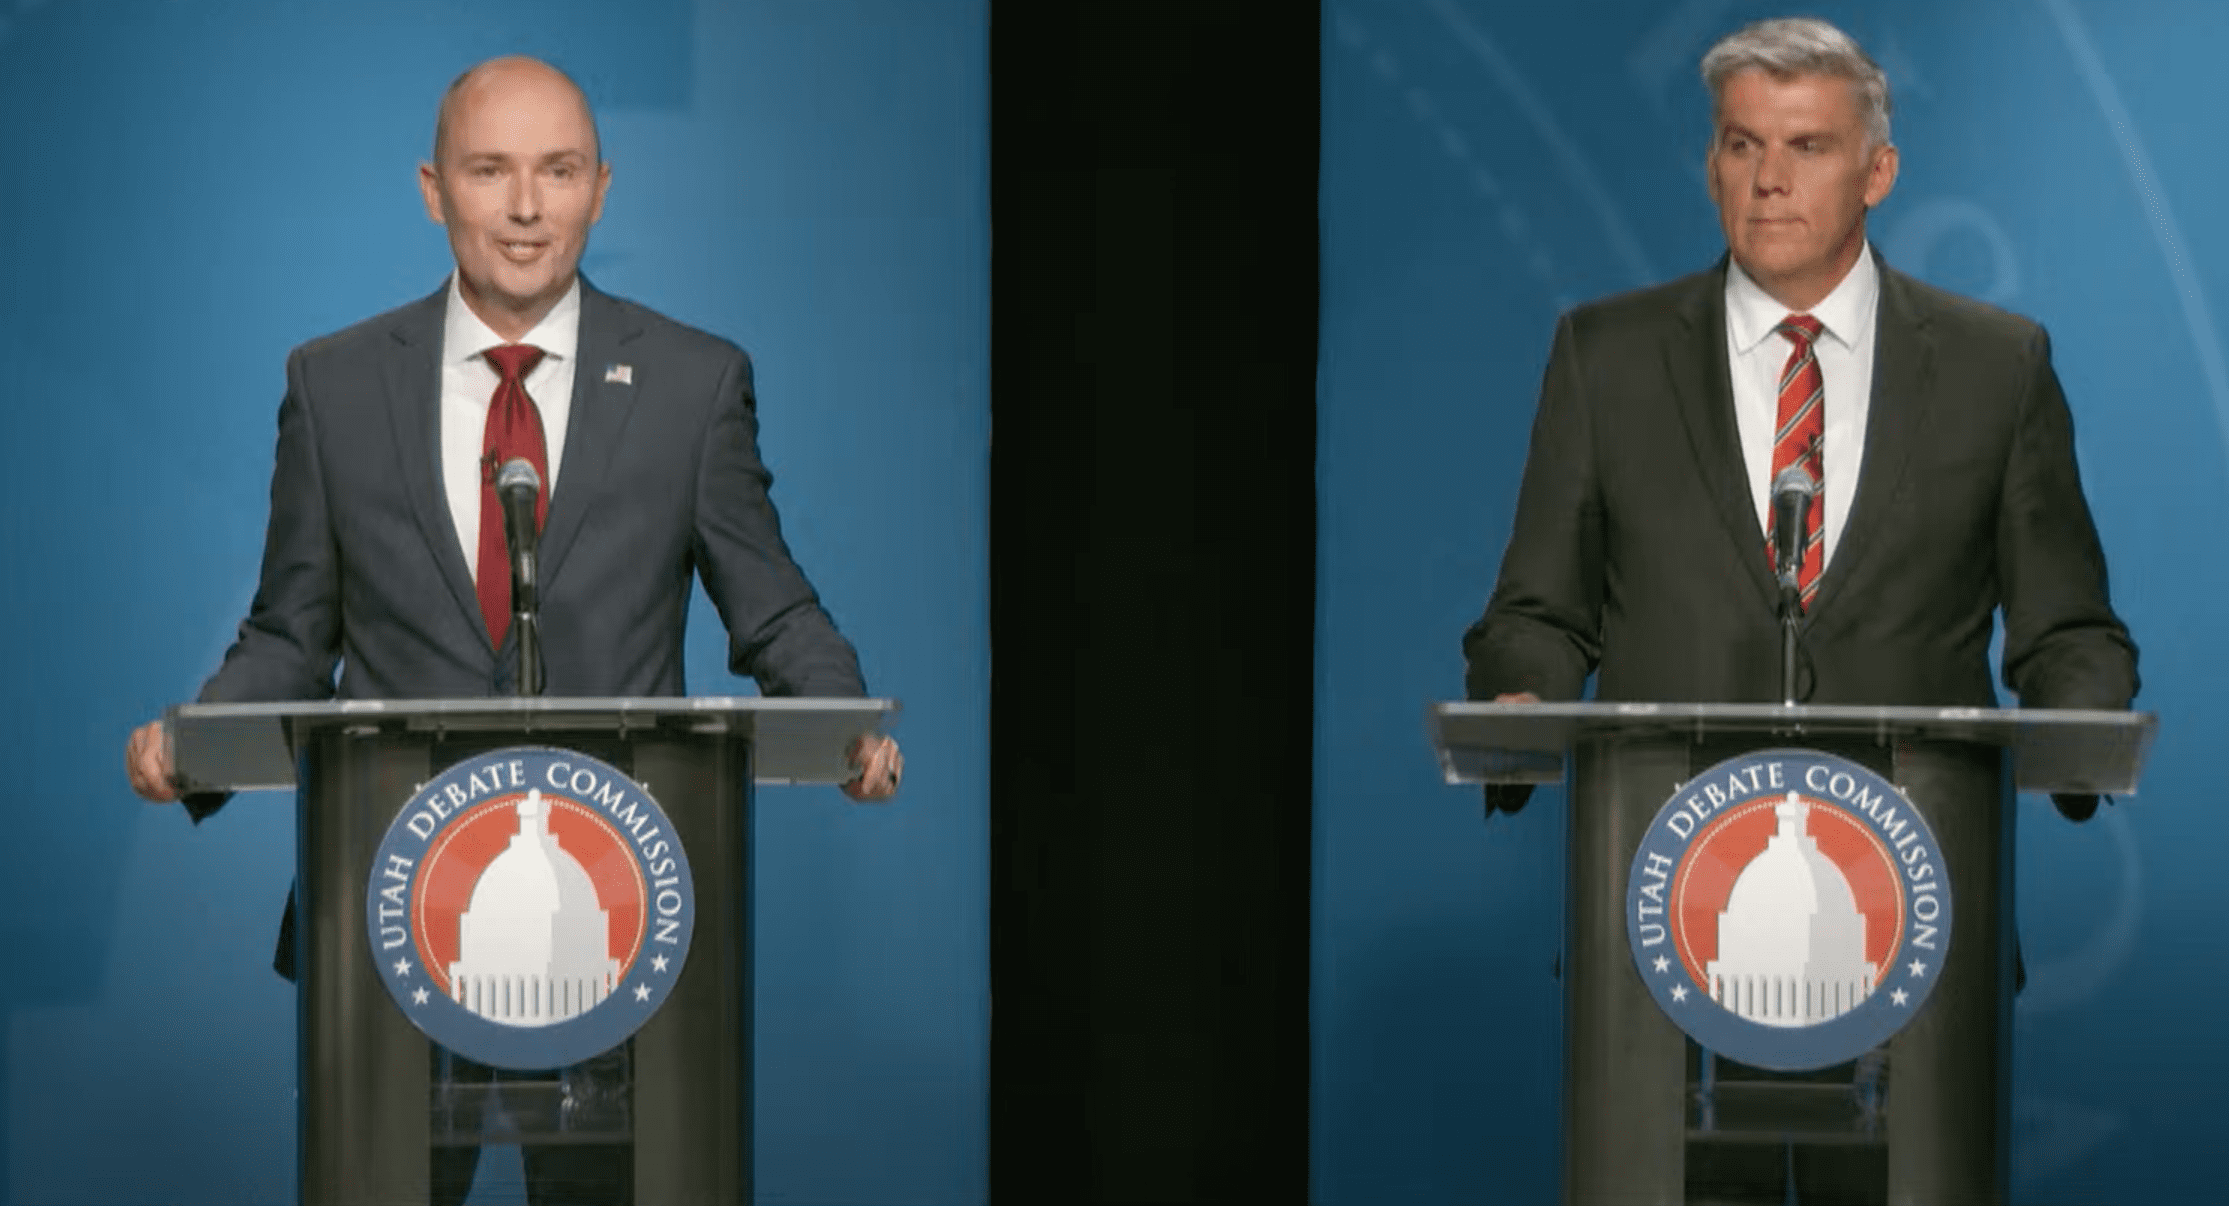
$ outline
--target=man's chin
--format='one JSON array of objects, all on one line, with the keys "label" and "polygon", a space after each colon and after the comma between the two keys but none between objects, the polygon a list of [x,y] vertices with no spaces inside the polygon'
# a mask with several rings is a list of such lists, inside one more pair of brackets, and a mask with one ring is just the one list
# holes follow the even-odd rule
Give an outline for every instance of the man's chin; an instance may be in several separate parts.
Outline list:
[{"label": "man's chin", "polygon": [[1748,275],[1759,284],[1765,286],[1800,278],[1816,269],[1816,263],[1799,253],[1797,249],[1784,247],[1756,247],[1752,246],[1734,257]]},{"label": "man's chin", "polygon": [[468,299],[481,306],[514,315],[536,314],[552,307],[570,285],[571,274],[553,280],[545,277],[532,280],[496,280],[479,283],[475,288],[467,281]]}]

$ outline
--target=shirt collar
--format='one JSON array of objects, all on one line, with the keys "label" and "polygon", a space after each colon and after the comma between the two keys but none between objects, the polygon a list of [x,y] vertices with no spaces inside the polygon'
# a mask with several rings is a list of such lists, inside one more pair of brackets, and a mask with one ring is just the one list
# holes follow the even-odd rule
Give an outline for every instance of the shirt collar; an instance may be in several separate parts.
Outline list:
[{"label": "shirt collar", "polygon": [[[456,272],[450,274],[444,326],[443,358],[446,362],[457,363],[476,359],[489,349],[507,343],[476,315],[462,297]],[[577,350],[581,304],[581,283],[577,273],[568,289],[551,311],[517,342],[540,347],[548,358],[572,360]]]},{"label": "shirt collar", "polygon": [[[1808,312],[1823,324],[1825,334],[1847,348],[1854,349],[1876,305],[1879,291],[1879,273],[1868,240],[1852,268],[1830,294]],[[1729,258],[1725,296],[1728,327],[1737,353],[1746,354],[1773,334],[1790,312],[1763,289],[1736,262]]]}]

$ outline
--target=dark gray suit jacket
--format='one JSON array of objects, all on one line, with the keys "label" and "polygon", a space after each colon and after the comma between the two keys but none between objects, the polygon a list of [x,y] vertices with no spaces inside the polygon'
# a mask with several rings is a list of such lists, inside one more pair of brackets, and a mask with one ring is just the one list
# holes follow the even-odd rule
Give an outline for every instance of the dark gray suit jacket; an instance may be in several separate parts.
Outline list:
[{"label": "dark gray suit jacket", "polygon": [[[2108,601],[2106,565],[2076,470],[2069,414],[2042,329],[2029,321],[1924,285],[1883,265],[1866,447],[1851,513],[1803,627],[1816,703],[1994,706],[1988,655],[1995,611],[2004,614],[2004,680],[2028,707],[2125,708],[2138,690],[2135,648]],[[1470,697],[1529,690],[1548,700],[1578,699],[1591,673],[1601,700],[1776,702],[1780,697],[1777,598],[1738,440],[1726,348],[1723,259],[1715,270],[1575,309],[1557,326],[1510,541],[1489,607],[1464,639]]]},{"label": "dark gray suit jacket", "polygon": [[[539,548],[541,625],[547,694],[570,696],[682,695],[684,628],[693,575],[701,577],[730,634],[730,668],[753,676],[767,695],[862,696],[865,690],[854,649],[838,632],[784,544],[758,449],[751,361],[737,346],[596,290],[584,278],[571,418]],[[517,669],[516,633],[492,648],[442,485],[438,415],[446,289],[294,350],[288,360],[260,585],[236,640],[198,696],[202,702],[477,697],[510,693]],[[196,821],[222,806],[223,797],[188,798]],[[282,932],[279,967],[287,972],[292,944]]]},{"label": "dark gray suit jacket", "polygon": [[[758,452],[751,364],[739,347],[593,289],[584,279],[571,420],[539,550],[541,621],[549,695],[675,695],[683,692],[683,628],[693,574],[700,574],[730,633],[730,666],[772,694],[863,695],[858,663],[785,547]],[[514,637],[492,649],[442,486],[438,413],[445,290],[299,348],[290,355],[279,426],[270,520],[259,588],[237,640],[200,694],[205,702],[354,698],[468,697],[504,693],[515,671]],[[621,364],[631,381],[606,379]]]}]

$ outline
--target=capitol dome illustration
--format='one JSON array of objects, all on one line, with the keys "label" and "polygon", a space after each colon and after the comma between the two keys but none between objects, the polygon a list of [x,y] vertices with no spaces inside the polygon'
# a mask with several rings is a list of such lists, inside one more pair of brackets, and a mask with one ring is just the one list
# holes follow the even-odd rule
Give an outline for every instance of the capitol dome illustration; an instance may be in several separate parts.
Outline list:
[{"label": "capitol dome illustration", "polygon": [[1866,960],[1866,920],[1841,869],[1820,851],[1805,827],[1811,807],[1792,792],[1775,809],[1779,828],[1764,850],[1739,873],[1718,923],[1718,958],[1708,963],[1706,972],[1711,999],[1742,1018],[1765,1025],[1796,1027],[1826,1022],[1858,1006],[1871,992],[1879,970]]},{"label": "capitol dome illustration", "polygon": [[483,871],[459,920],[459,958],[449,966],[453,995],[468,1011],[495,1022],[517,1026],[544,1026],[571,1019],[598,1004],[612,991],[619,973],[618,961],[609,956],[609,918],[583,865],[554,840],[544,799],[536,789],[518,803],[519,828],[508,845]]}]

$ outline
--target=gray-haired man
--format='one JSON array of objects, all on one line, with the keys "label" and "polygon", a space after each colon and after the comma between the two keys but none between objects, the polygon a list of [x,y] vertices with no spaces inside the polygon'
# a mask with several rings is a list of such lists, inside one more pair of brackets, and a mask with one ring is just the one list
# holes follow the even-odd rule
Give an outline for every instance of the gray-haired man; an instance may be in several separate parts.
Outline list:
[{"label": "gray-haired man", "polygon": [[[2033,322],[1927,286],[1889,267],[1868,245],[1866,217],[1893,189],[1899,169],[1885,75],[1849,36],[1817,19],[1782,19],[1752,24],[1714,45],[1701,65],[1714,102],[1707,177],[1729,253],[1707,272],[1576,308],[1557,325],[1510,540],[1490,603],[1463,641],[1472,699],[1578,699],[1592,674],[1601,700],[1771,702],[1781,698],[1779,594],[1767,551],[1769,482],[1798,465],[1822,485],[1797,577],[1805,601],[1803,699],[1818,703],[1995,707],[1989,648],[1998,612],[2004,625],[2003,679],[2026,707],[2125,709],[2137,691],[2136,650],[2108,601],[2106,564],[2076,469],[2070,419],[2043,330]],[[1803,1197],[1849,1192],[1862,1176],[1841,1151],[1798,1153]],[[1779,1199],[1780,1153],[1762,1148],[1766,1168],[1689,1169],[1702,1180]],[[1525,788],[1489,788],[1488,807],[1521,807]],[[2095,809],[2094,797],[2061,797],[2059,808],[2079,820]]]},{"label": "gray-haired man", "polygon": [[[2124,709],[2137,691],[2136,650],[2108,600],[2106,564],[2076,469],[2070,417],[2042,329],[2031,321],[1925,285],[1889,267],[1867,243],[1866,218],[1898,178],[1885,76],[1848,35],[1819,20],[1785,18],[1751,25],[1713,46],[1702,66],[1715,103],[1707,174],[1729,251],[1710,271],[1575,308],[1557,326],[1510,541],[1488,609],[1463,640],[1471,698],[1575,700],[1592,674],[1602,700],[1776,701],[1780,698],[1777,593],[1766,550],[1768,482],[1787,463],[1802,464],[1822,485],[1807,557],[1804,698],[1813,703],[1995,706],[1988,652],[1998,611],[2004,622],[2003,678],[2027,707]],[[2087,817],[2095,799],[2061,799],[2069,815]],[[1513,791],[1489,798],[1506,809],[1524,798]]]}]

